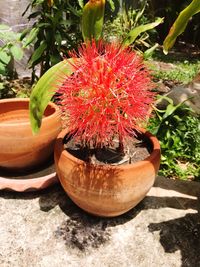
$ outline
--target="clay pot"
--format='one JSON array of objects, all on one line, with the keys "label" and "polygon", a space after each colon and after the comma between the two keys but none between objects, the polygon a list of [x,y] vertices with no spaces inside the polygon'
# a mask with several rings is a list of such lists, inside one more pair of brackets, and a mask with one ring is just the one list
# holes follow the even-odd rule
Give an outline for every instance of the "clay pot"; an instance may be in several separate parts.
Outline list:
[{"label": "clay pot", "polygon": [[67,133],[67,131],[62,131],[57,138],[54,153],[55,165],[59,179],[64,189],[72,200],[80,207],[84,210],[90,213],[98,216],[109,217],[120,215],[126,212],[134,207],[143,199],[154,183],[155,178],[159,168],[160,162],[160,146],[157,138],[140,128],[141,132],[142,132],[152,145],[152,152],[149,157],[139,162],[127,165],[112,166],[110,165],[94,165],[90,163],[87,163],[73,156],[64,149],[63,140]]},{"label": "clay pot", "polygon": [[8,99],[0,100],[0,168],[12,170],[23,170],[32,169],[36,166],[41,164],[48,160],[48,158],[52,155],[54,147],[55,140],[57,136],[61,129],[61,125],[60,112],[58,108],[55,104],[51,103],[46,108],[42,122],[42,125],[39,134],[33,136],[31,129],[29,119],[29,99],[15,98],[17,99]]}]

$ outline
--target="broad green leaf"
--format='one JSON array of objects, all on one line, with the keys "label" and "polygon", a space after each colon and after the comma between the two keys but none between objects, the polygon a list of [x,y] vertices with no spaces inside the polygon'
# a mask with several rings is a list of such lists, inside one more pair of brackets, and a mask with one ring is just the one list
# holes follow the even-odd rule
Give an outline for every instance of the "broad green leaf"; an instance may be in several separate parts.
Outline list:
[{"label": "broad green leaf", "polygon": [[39,28],[33,28],[30,32],[25,42],[24,47],[26,47],[33,42],[36,38],[39,31]]},{"label": "broad green leaf", "polygon": [[12,45],[10,49],[11,52],[13,56],[16,60],[21,60],[23,56],[23,50],[21,49],[22,48],[16,45]]},{"label": "broad green leaf", "polygon": [[0,50],[0,61],[5,64],[7,65],[9,62],[11,58],[11,56],[6,53],[6,52],[2,50],[1,52]]},{"label": "broad green leaf", "polygon": [[191,17],[199,12],[200,12],[200,1],[198,0],[193,0],[190,5],[187,6],[179,15],[172,26],[167,36],[164,41],[163,46],[164,46],[163,50],[165,54],[167,54],[169,49],[172,48],[175,42],[177,37],[182,33],[183,33]]},{"label": "broad green leaf", "polygon": [[42,41],[41,45],[36,49],[31,57],[30,62],[30,64],[32,64],[39,59],[42,55],[44,51],[47,47],[47,43],[44,41]]},{"label": "broad green leaf", "polygon": [[163,18],[158,18],[155,22],[146,24],[145,25],[141,25],[137,27],[130,31],[125,39],[122,43],[124,46],[128,46],[133,43],[136,39],[141,33],[145,32],[154,28],[160,24],[163,23]]},{"label": "broad green leaf", "polygon": [[97,40],[101,38],[103,25],[104,18],[105,4],[105,0],[89,0],[83,9],[82,22],[82,33],[84,41],[87,41],[93,39]]},{"label": "broad green leaf", "polygon": [[42,118],[44,111],[59,85],[61,85],[66,78],[68,76],[72,74],[73,70],[72,64],[71,63],[75,59],[67,59],[65,60],[60,62],[49,69],[39,80],[33,89],[33,90],[30,97],[30,104],[29,108],[30,112],[30,120],[33,133],[37,133],[39,131],[41,124]]}]

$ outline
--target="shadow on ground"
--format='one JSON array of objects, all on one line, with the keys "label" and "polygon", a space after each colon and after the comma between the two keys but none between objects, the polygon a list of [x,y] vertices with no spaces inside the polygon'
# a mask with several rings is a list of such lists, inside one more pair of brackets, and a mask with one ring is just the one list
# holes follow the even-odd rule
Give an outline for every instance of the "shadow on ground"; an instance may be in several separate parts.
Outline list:
[{"label": "shadow on ground", "polygon": [[81,251],[89,250],[92,248],[97,248],[106,242],[108,242],[111,236],[111,228],[117,225],[123,224],[128,221],[134,218],[142,209],[141,205],[139,205],[135,208],[123,215],[115,218],[102,218],[91,215],[85,212],[73,203],[70,199],[62,189],[57,187],[58,189],[54,188],[54,192],[50,192],[41,196],[39,200],[41,210],[47,212],[53,208],[58,205],[65,214],[67,218],[59,225],[55,234],[56,238],[62,238],[68,247],[69,245],[73,248],[77,248]]},{"label": "shadow on ground", "polygon": [[[159,223],[151,223],[148,228],[151,233],[154,233],[155,231],[159,231],[160,238],[160,242],[164,249],[166,253],[173,253],[179,250],[181,253],[181,257],[182,263],[181,267],[195,267],[200,266],[200,213],[199,215],[200,207],[200,184],[192,184],[187,182],[183,182],[177,183],[177,181],[172,181],[168,182],[163,180],[162,183],[157,184],[156,186],[169,190],[174,190],[180,193],[189,195],[187,197],[195,197],[194,199],[177,197],[175,198],[166,198],[166,207],[179,208],[178,206],[183,209],[192,209],[196,211],[196,213],[188,213],[183,217]],[[160,200],[158,197],[157,199],[158,203]],[[175,205],[173,207],[173,201]]]},{"label": "shadow on ground", "polygon": [[148,196],[136,207],[122,216],[108,219],[95,217],[86,213],[77,207],[66,195],[61,188],[61,192],[58,199],[52,196],[52,191],[40,197],[40,206],[41,210],[46,211],[58,205],[67,216],[66,220],[62,222],[55,234],[57,238],[62,237],[66,244],[84,251],[90,248],[96,248],[109,241],[111,234],[111,228],[117,225],[124,224],[133,219],[142,211],[146,209],[153,209],[170,208],[174,209],[187,210],[192,209],[197,213],[189,213],[180,218],[159,223],[151,223],[148,228],[152,234],[156,231],[160,231],[160,242],[166,253],[173,253],[178,250],[180,250],[182,258],[182,267],[200,266],[200,243],[200,214],[199,216],[200,204],[199,198],[200,192],[200,184],[196,187],[190,183],[184,182],[170,181],[165,179],[161,179],[155,184],[155,188],[161,188],[167,190],[168,192],[173,191],[186,195],[174,196]]},{"label": "shadow on ground", "polygon": [[33,199],[38,197],[41,211],[45,212],[49,212],[57,206],[66,214],[66,218],[59,224],[55,233],[55,238],[63,240],[67,246],[77,248],[81,251],[85,251],[99,247],[109,241],[112,235],[112,228],[130,221],[139,216],[142,211],[150,209],[154,209],[159,215],[159,209],[172,208],[175,215],[177,210],[183,210],[187,211],[186,216],[169,220],[156,223],[150,223],[147,228],[151,234],[157,236],[155,232],[159,231],[160,241],[163,248],[166,253],[173,253],[176,251],[180,251],[182,259],[182,267],[195,267],[200,266],[200,216],[199,212],[200,208],[200,184],[196,183],[167,180],[159,177],[153,189],[159,192],[163,190],[167,195],[156,193],[148,196],[138,205],[135,208],[123,215],[115,218],[100,218],[87,214],[76,206],[67,196],[59,184],[39,192],[27,193],[5,192],[0,192],[0,197],[8,199]]}]

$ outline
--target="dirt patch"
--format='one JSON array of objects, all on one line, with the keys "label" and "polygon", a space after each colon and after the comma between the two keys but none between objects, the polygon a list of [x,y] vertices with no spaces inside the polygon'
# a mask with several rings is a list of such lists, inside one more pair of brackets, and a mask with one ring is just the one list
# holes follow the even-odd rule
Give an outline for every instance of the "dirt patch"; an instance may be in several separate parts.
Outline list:
[{"label": "dirt patch", "polygon": [[109,230],[107,229],[107,225],[106,221],[105,221],[95,217],[89,216],[86,214],[82,213],[82,217],[78,213],[73,215],[70,219],[68,219],[61,224],[55,233],[56,238],[62,237],[68,247],[69,245],[73,248],[77,248],[81,251],[85,251],[92,248],[97,248],[109,240],[110,236]]}]

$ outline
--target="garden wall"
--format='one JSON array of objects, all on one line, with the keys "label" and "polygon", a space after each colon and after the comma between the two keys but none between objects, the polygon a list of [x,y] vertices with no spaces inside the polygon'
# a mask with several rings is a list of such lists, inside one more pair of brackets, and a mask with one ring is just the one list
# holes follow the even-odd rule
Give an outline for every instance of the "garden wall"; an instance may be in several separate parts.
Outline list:
[{"label": "garden wall", "polygon": [[6,24],[10,26],[11,26],[13,31],[18,31],[18,32],[25,28],[29,24],[26,16],[24,17],[22,17],[22,13],[23,13],[27,6],[30,2],[30,0],[9,0],[11,1],[0,0],[0,23],[2,24]]}]

